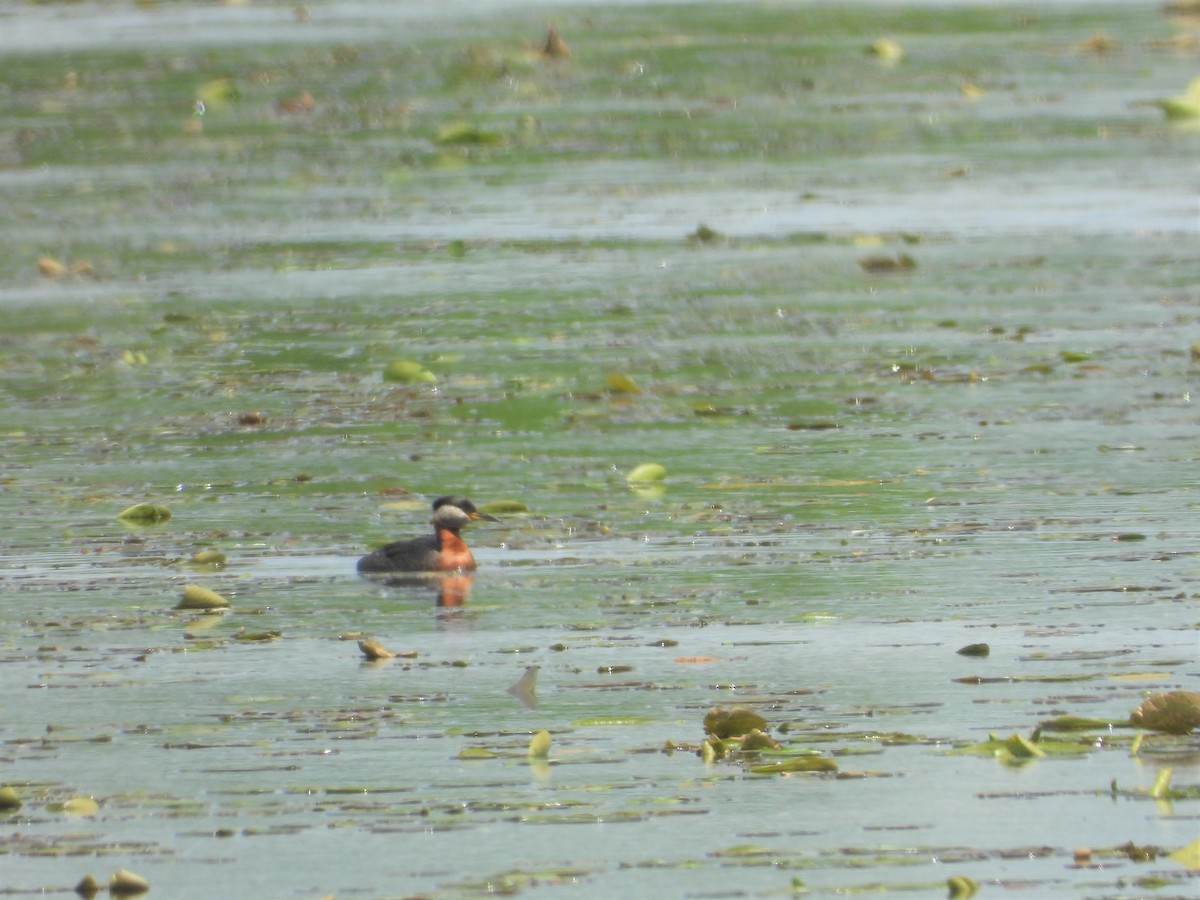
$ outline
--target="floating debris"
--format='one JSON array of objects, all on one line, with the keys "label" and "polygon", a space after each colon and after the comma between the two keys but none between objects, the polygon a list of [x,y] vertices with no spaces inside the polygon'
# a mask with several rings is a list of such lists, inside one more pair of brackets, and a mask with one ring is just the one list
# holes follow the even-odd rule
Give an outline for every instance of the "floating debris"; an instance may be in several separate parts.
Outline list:
[{"label": "floating debris", "polygon": [[220,551],[215,550],[199,551],[192,556],[189,562],[194,565],[218,567],[224,566],[227,560],[226,554]]},{"label": "floating debris", "polygon": [[374,639],[358,640],[358,647],[366,659],[373,661],[394,658],[397,654],[389,650],[380,642]]},{"label": "floating debris", "polygon": [[975,895],[978,890],[978,886],[976,882],[965,876],[951,876],[947,881],[948,897],[951,900],[965,900]]},{"label": "floating debris", "polygon": [[1174,692],[1152,694],[1131,714],[1129,720],[1132,725],[1148,730],[1172,734],[1189,734],[1200,725],[1200,694],[1190,691],[1172,691]]},{"label": "floating debris", "polygon": [[15,789],[10,786],[0,787],[0,811],[13,811],[17,810],[22,806],[22,802]]},{"label": "floating debris", "polygon": [[551,24],[541,51],[543,56],[548,59],[561,60],[570,58],[572,52],[560,35],[555,25]]},{"label": "floating debris", "polygon": [[913,257],[907,254],[899,254],[894,257],[883,255],[872,255],[859,260],[860,267],[866,272],[872,274],[889,274],[907,272],[915,269],[917,264]]},{"label": "floating debris", "polygon": [[987,657],[990,653],[990,646],[986,643],[974,643],[963,646],[955,652],[962,656],[981,657]]},{"label": "floating debris", "polygon": [[47,256],[43,256],[38,258],[36,265],[39,273],[42,277],[49,278],[60,278],[67,274],[68,270],[67,266],[55,259]]},{"label": "floating debris", "polygon": [[507,693],[518,699],[526,708],[537,708],[538,703],[536,695],[537,678],[540,667],[536,665],[528,666],[519,680],[507,689]]},{"label": "floating debris", "polygon": [[225,597],[210,589],[194,584],[187,584],[184,589],[182,599],[175,608],[182,610],[211,610],[228,608],[231,604]]},{"label": "floating debris", "polygon": [[109,882],[109,893],[114,896],[132,896],[145,893],[150,889],[149,883],[142,877],[127,870],[121,869],[112,875]]},{"label": "floating debris", "polygon": [[687,242],[693,244],[709,244],[716,243],[725,239],[724,235],[716,230],[702,223],[697,227],[695,231],[687,236]]},{"label": "floating debris", "polygon": [[714,707],[704,717],[703,725],[705,733],[721,739],[744,736],[755,730],[763,731],[769,727],[766,719],[752,710],[740,707],[729,709]]},{"label": "floating debris", "polygon": [[140,503],[126,508],[117,515],[118,520],[131,524],[157,524],[170,520],[172,515],[170,509],[166,506],[147,503]]}]

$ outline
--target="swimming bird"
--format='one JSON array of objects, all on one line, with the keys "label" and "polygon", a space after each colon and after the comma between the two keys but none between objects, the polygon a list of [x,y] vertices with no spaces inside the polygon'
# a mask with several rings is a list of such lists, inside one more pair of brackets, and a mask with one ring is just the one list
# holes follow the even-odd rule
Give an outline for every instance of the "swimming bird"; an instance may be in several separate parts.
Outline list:
[{"label": "swimming bird", "polygon": [[474,520],[498,521],[495,517],[479,512],[471,501],[461,496],[451,495],[440,497],[432,503],[434,534],[392,543],[377,549],[358,561],[357,570],[362,573],[471,571],[477,567],[471,552],[460,535],[461,529]]}]

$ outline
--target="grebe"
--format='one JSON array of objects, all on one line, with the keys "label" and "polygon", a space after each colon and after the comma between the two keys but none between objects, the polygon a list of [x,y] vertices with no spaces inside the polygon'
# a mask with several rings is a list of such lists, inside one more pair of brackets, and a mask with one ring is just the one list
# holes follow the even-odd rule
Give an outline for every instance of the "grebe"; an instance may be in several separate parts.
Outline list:
[{"label": "grebe", "polygon": [[392,543],[377,549],[358,561],[357,568],[359,572],[366,573],[470,571],[476,569],[476,562],[460,534],[461,529],[472,521],[479,520],[498,521],[495,517],[479,512],[471,501],[462,496],[442,496],[432,503],[434,534]]}]

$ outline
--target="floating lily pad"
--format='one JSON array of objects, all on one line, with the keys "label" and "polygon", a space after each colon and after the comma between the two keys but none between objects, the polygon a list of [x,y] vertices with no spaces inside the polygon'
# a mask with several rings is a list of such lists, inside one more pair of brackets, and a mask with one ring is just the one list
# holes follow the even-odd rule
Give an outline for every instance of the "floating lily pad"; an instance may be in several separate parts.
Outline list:
[{"label": "floating lily pad", "polygon": [[975,895],[978,890],[978,886],[976,882],[965,876],[951,876],[947,881],[948,898],[951,900],[965,900]]},{"label": "floating lily pad", "polygon": [[140,503],[129,507],[118,513],[117,518],[124,522],[132,524],[154,524],[168,521],[172,515],[170,509],[165,506],[146,503]]},{"label": "floating lily pad", "polygon": [[751,766],[749,770],[752,774],[765,775],[790,773],[795,772],[835,772],[839,770],[836,761],[827,757],[805,755],[779,762]]},{"label": "floating lily pad", "polygon": [[96,816],[99,812],[99,805],[92,797],[75,797],[64,802],[61,806],[61,811],[69,815],[82,816]]},{"label": "floating lily pad", "polygon": [[740,737],[756,730],[763,731],[769,727],[764,717],[750,709],[739,707],[728,709],[716,706],[705,715],[703,723],[705,733],[719,738]]},{"label": "floating lily pad", "polygon": [[535,734],[530,743],[528,748],[527,755],[531,758],[544,758],[548,756],[552,741],[552,737],[549,731],[541,730]]},{"label": "floating lily pad", "polygon": [[225,553],[215,550],[208,550],[195,553],[190,560],[191,564],[217,567],[225,565],[227,558]]},{"label": "floating lily pad", "polygon": [[490,132],[466,122],[458,122],[446,125],[439,130],[434,138],[434,143],[444,146],[464,145],[489,146],[505,146],[508,142],[508,136],[495,132]]},{"label": "floating lily pad", "polygon": [[628,473],[626,477],[627,481],[634,483],[649,483],[662,481],[666,476],[666,471],[665,467],[657,463],[645,463],[637,466]]},{"label": "floating lily pad", "polygon": [[182,598],[175,608],[183,610],[208,610],[229,608],[230,603],[225,597],[210,589],[194,584],[185,585]]},{"label": "floating lily pad", "polygon": [[114,896],[133,896],[148,892],[151,887],[146,879],[130,871],[122,869],[114,873],[109,882],[109,893]]},{"label": "floating lily pad", "polygon": [[867,48],[867,53],[884,62],[894,63],[900,61],[904,56],[904,51],[900,44],[893,39],[883,38],[872,42]]},{"label": "floating lily pad", "polygon": [[986,643],[973,643],[960,648],[956,652],[960,655],[976,657],[987,657],[990,653],[990,646]]},{"label": "floating lily pad", "polygon": [[1184,93],[1173,98],[1155,101],[1169,120],[1184,120],[1200,118],[1200,76],[1190,82]]},{"label": "floating lily pad", "polygon": [[1200,871],[1200,838],[1180,849],[1169,854],[1167,858],[1181,865],[1193,872]]},{"label": "floating lily pad", "polygon": [[613,373],[606,376],[606,382],[610,391],[617,394],[636,394],[641,393],[641,389],[631,377],[620,373]]},{"label": "floating lily pad", "polygon": [[10,811],[19,809],[22,804],[21,800],[15,789],[10,786],[0,787],[0,811]]},{"label": "floating lily pad", "polygon": [[433,384],[437,382],[437,377],[419,363],[412,360],[403,359],[393,361],[386,366],[383,372],[383,379],[390,382],[403,383],[418,383]]}]

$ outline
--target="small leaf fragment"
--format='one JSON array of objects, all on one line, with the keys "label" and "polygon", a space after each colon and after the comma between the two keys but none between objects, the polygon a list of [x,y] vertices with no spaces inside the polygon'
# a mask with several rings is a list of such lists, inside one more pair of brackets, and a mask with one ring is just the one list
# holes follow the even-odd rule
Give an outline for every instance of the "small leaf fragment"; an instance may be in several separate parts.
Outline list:
[{"label": "small leaf fragment", "polygon": [[894,40],[886,38],[882,38],[871,43],[867,48],[867,53],[883,62],[892,63],[900,61],[904,55],[904,51],[900,44]]},{"label": "small leaf fragment", "polygon": [[644,463],[637,466],[628,473],[626,477],[627,481],[634,483],[643,483],[658,482],[664,480],[666,476],[666,471],[665,467],[657,463]]},{"label": "small leaf fragment", "polygon": [[413,360],[402,359],[393,361],[386,366],[383,372],[383,379],[390,382],[403,383],[420,383],[433,384],[437,382],[437,377],[419,363]]},{"label": "small leaf fragment", "polygon": [[70,815],[83,816],[94,816],[98,814],[99,810],[99,806],[95,800],[89,797],[76,797],[65,801],[62,805],[62,812]]},{"label": "small leaf fragment", "polygon": [[539,730],[533,737],[530,742],[527,753],[528,757],[543,759],[547,757],[552,743],[552,737],[549,731],[545,730]]},{"label": "small leaf fragment", "polygon": [[1200,838],[1168,855],[1167,858],[1182,865],[1189,870],[1195,872],[1200,870]]}]

